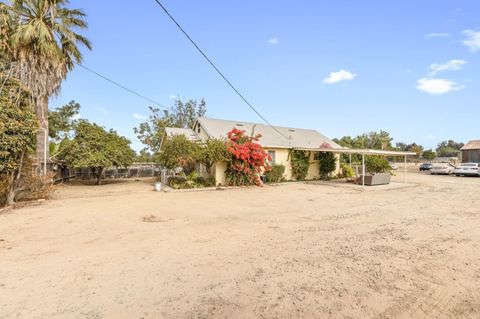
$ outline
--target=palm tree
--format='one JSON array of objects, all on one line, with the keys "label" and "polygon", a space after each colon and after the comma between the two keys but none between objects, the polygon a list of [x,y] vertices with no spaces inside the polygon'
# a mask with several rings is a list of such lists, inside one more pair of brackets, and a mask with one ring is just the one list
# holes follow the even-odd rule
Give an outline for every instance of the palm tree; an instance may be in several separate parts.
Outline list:
[{"label": "palm tree", "polygon": [[76,63],[81,63],[82,55],[79,49],[79,44],[91,49],[91,44],[88,39],[73,30],[87,28],[87,24],[84,19],[86,15],[81,9],[67,9],[68,0],[11,0],[10,5],[6,5],[8,11],[13,17],[15,24],[9,40],[13,53],[13,67],[18,78],[30,91],[34,98],[36,115],[41,129],[37,134],[36,151],[39,164],[48,160],[48,101],[51,96],[58,93],[62,82],[66,77],[67,73],[73,69]]}]

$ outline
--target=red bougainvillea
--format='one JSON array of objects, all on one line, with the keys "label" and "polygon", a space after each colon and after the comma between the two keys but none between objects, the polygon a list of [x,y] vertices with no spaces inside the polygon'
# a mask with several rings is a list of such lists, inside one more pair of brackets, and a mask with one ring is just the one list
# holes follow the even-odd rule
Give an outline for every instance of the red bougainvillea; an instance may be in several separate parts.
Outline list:
[{"label": "red bougainvillea", "polygon": [[260,133],[254,136],[246,136],[245,131],[234,128],[229,132],[228,131],[227,151],[231,154],[226,173],[230,185],[250,185],[254,184],[261,187],[263,184],[260,178],[260,174],[270,169],[268,163],[271,159],[267,152],[263,149],[261,145],[257,143],[261,137]]}]

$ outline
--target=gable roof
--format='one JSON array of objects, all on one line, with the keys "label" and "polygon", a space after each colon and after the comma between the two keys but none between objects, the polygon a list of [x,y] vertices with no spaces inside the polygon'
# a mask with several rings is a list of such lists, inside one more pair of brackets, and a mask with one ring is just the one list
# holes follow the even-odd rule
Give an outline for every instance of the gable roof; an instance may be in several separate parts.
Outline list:
[{"label": "gable roof", "polygon": [[480,150],[480,140],[470,140],[466,145],[461,148],[461,150]]},{"label": "gable roof", "polygon": [[168,137],[174,137],[172,136],[182,135],[186,136],[187,139],[191,141],[198,141],[200,140],[198,136],[192,129],[188,128],[182,128],[166,127],[165,130],[164,134]]},{"label": "gable roof", "polygon": [[[340,148],[340,146],[327,137],[315,130],[294,128],[275,126],[275,129],[265,124],[237,121],[215,119],[204,117],[199,117],[197,121],[205,131],[210,138],[215,138],[222,139],[227,137],[227,133],[234,127],[238,129],[243,130],[248,134],[261,134],[262,136],[258,143],[264,147],[277,148],[319,148],[328,143],[332,148]],[[278,134],[277,130],[287,137]]]}]

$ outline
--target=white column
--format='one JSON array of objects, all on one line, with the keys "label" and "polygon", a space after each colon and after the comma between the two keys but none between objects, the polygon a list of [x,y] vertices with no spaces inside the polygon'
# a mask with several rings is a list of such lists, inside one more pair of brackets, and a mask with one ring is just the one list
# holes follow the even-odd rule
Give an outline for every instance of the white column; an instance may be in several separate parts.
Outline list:
[{"label": "white column", "polygon": [[365,185],[365,156],[366,155],[362,154],[362,187],[366,186]]}]

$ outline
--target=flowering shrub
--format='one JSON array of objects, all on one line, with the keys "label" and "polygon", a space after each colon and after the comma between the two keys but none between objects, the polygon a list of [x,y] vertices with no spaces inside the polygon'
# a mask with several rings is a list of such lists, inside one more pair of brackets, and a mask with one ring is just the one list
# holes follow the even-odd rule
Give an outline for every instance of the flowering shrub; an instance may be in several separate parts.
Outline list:
[{"label": "flowering shrub", "polygon": [[267,161],[271,159],[267,152],[263,150],[262,146],[257,143],[261,137],[260,133],[254,136],[247,136],[244,130],[239,130],[234,128],[228,133],[227,150],[230,155],[226,172],[226,175],[230,185],[234,185],[238,186],[245,185],[253,185],[262,186],[263,184],[260,178],[261,173],[270,169]]}]

